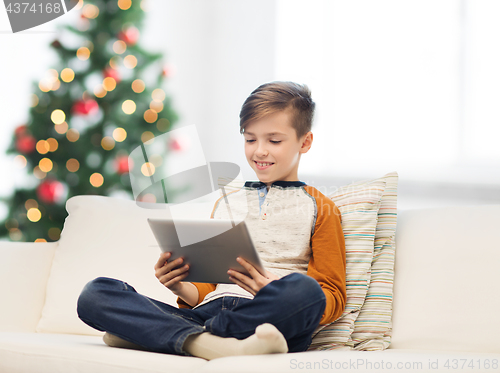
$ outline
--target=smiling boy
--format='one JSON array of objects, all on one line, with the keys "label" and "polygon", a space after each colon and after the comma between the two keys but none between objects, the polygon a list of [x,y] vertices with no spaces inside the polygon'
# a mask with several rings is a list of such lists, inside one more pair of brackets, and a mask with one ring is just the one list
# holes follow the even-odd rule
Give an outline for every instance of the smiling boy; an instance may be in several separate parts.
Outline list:
[{"label": "smiling boy", "polygon": [[90,326],[107,332],[104,341],[111,346],[141,348],[153,351],[202,357],[206,359],[235,355],[306,351],[310,344],[313,332],[318,326],[332,322],[342,314],[345,304],[345,246],[340,213],[334,203],[315,188],[298,180],[298,169],[301,155],[309,151],[313,140],[311,129],[315,105],[306,86],[290,82],[272,82],[260,86],[247,98],[240,113],[240,132],[244,135],[246,159],[260,181],[254,182],[247,181],[241,189],[226,195],[227,203],[216,202],[211,217],[217,219],[229,219],[227,204],[235,215],[242,214],[266,271],[263,275],[245,260],[237,258],[251,276],[228,269],[228,276],[234,284],[211,284],[183,282],[189,271],[188,265],[183,265],[181,258],[171,261],[169,252],[162,254],[155,266],[155,274],[161,283],[178,296],[179,309],[142,296],[129,285],[117,280],[100,278],[90,282],[81,294],[78,304],[78,312],[81,319]]}]

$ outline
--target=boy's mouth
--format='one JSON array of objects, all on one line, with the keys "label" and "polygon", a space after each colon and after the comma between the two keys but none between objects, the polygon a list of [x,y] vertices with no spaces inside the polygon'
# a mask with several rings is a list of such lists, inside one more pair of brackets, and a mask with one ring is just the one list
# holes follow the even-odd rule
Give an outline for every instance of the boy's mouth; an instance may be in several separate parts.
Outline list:
[{"label": "boy's mouth", "polygon": [[267,162],[260,162],[254,161],[254,162],[259,170],[263,170],[268,168],[269,167],[275,163]]}]

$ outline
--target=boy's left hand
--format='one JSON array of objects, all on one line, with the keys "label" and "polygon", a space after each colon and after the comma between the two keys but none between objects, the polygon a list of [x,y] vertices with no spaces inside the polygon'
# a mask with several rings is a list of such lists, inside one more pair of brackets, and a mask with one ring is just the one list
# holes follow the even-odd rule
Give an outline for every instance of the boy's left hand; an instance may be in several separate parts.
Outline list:
[{"label": "boy's left hand", "polygon": [[258,291],[269,283],[274,280],[278,280],[280,278],[278,276],[266,270],[266,276],[264,276],[251,264],[242,258],[238,257],[237,259],[238,263],[242,265],[248,272],[250,276],[246,275],[234,270],[228,270],[229,278],[230,280],[255,296]]}]

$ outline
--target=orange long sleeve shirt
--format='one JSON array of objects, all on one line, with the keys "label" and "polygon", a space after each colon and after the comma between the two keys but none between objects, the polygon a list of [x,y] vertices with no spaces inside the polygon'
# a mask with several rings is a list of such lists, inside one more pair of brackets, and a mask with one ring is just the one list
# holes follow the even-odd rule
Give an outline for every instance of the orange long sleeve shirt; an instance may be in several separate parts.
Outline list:
[{"label": "orange long sleeve shirt", "polygon": [[[295,272],[307,274],[318,281],[326,297],[326,306],[320,322],[321,326],[330,323],[342,315],[346,303],[345,274],[346,265],[344,236],[341,224],[341,214],[334,202],[315,188],[298,181],[279,181],[272,184],[268,192],[264,183],[258,182],[247,182],[241,190],[228,194],[229,205],[227,206],[222,198],[217,201],[212,212],[212,218],[228,218],[225,211],[229,206],[233,215],[246,214],[245,221],[261,259],[266,269],[281,276]],[[198,290],[199,295],[197,304],[201,303],[209,293],[216,291],[216,284],[202,283],[194,283]],[[192,308],[181,299],[177,299],[180,308]],[[281,264],[277,258],[283,258],[282,262],[291,264]],[[270,233],[273,238],[272,243],[268,240]],[[267,234],[263,236],[263,230],[267,230]]]}]

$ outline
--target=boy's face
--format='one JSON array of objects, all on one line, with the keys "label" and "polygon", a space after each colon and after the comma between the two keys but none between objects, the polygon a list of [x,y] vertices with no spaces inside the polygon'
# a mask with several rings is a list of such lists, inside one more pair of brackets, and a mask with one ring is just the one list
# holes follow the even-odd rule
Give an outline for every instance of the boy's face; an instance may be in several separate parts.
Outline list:
[{"label": "boy's face", "polygon": [[287,110],[271,114],[258,121],[252,122],[247,125],[244,130],[245,146],[245,153],[247,160],[261,182],[263,182],[269,186],[275,181],[298,181],[298,168],[301,154],[307,152],[311,146],[313,137],[312,132],[308,132],[302,138],[297,140],[296,130],[291,126],[291,119],[292,111]]}]

